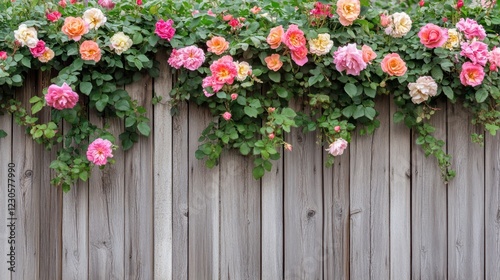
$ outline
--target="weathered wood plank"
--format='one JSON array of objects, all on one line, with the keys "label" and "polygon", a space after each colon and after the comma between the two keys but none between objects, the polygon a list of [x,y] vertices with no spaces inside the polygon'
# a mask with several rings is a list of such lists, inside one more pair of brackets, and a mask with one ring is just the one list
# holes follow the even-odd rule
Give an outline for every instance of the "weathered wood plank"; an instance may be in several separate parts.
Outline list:
[{"label": "weathered wood plank", "polygon": [[172,255],[173,263],[172,265],[173,279],[188,279],[188,228],[189,224],[188,205],[189,176],[188,145],[189,144],[188,125],[189,108],[186,102],[179,104],[179,113],[173,117],[173,144],[172,148],[173,154],[173,197],[172,218],[173,226]]},{"label": "weathered wood plank", "polygon": [[448,151],[453,156],[452,165],[458,174],[448,185],[448,278],[453,279],[484,279],[484,233],[485,227],[484,222],[485,218],[484,213],[484,148],[471,142],[470,133],[482,133],[478,128],[470,124],[469,112],[459,104],[448,107]]},{"label": "weathered wood plank", "polygon": [[154,110],[154,127],[153,131],[154,151],[153,163],[154,173],[154,274],[155,279],[172,279],[172,175],[172,119],[168,102],[170,98],[169,94],[172,87],[172,75],[170,67],[165,63],[168,59],[166,52],[162,51],[157,54],[156,59],[161,62],[159,67],[160,73],[158,78],[154,80],[154,91],[155,95],[162,97],[162,102],[155,105]]},{"label": "weathered wood plank", "polygon": [[[322,148],[316,144],[316,133],[309,133],[305,134],[299,129],[293,129],[286,139],[294,149],[290,152],[286,151],[284,157],[284,170],[285,174],[284,185],[284,228],[285,236],[284,249],[284,271],[285,279],[319,279],[323,277],[322,253],[323,245],[323,227],[322,164]],[[295,108],[301,107],[301,101],[296,101]]]},{"label": "weathered wood plank", "polygon": [[[411,196],[412,202],[412,274],[412,279],[447,279],[447,210],[446,208],[447,200],[446,196],[447,188],[443,183],[440,171],[435,158],[431,157],[427,158],[420,146],[412,143],[412,192]],[[431,119],[430,123],[436,128],[434,135],[439,139],[446,141],[446,104],[439,104],[441,110],[436,112]],[[415,143],[417,135],[414,132],[412,142]]]},{"label": "weathered wood plank", "polygon": [[220,248],[220,275],[221,279],[261,279],[260,273],[261,257],[261,231],[260,190],[260,181],[256,180],[252,177],[252,168],[253,166],[251,158],[245,158],[236,151],[228,151],[222,155],[220,163],[220,170],[222,170],[220,177],[220,206],[221,218],[220,235],[221,241]]},{"label": "weathered wood plank", "polygon": [[[324,198],[324,238],[323,243],[324,279],[349,279],[350,253],[350,234],[349,211],[350,207],[349,192],[350,168],[350,160],[349,149],[346,149],[343,155],[339,156],[335,159],[334,165],[330,168],[325,167],[323,172]],[[324,162],[328,156],[324,153]]]},{"label": "weathered wood plank", "polygon": [[396,124],[392,121],[392,117],[397,109],[392,99],[390,102],[390,116],[389,120],[390,130],[389,142],[390,162],[390,273],[391,279],[410,279],[411,275],[411,177],[411,130],[402,123]]},{"label": "weathered wood plank", "polygon": [[[152,279],[154,272],[153,256],[154,252],[153,215],[154,211],[153,206],[153,168],[152,164],[153,152],[153,137],[140,137],[140,141],[125,153],[125,268],[125,272],[126,278],[135,279]],[[132,99],[138,101],[138,105],[146,107],[147,112],[146,116],[152,121],[152,109],[151,102],[153,90],[152,85],[152,81],[150,77],[144,76],[141,80],[125,87]]]},{"label": "weathered wood plank", "polygon": [[[3,274],[6,280],[11,279],[10,274],[8,269],[11,265],[6,261],[10,261],[10,250],[9,237],[11,237],[11,229],[7,226],[10,218],[9,209],[15,205],[15,195],[18,195],[19,187],[19,181],[17,177],[9,177],[9,164],[14,163],[12,160],[12,117],[8,114],[0,115],[0,129],[3,129],[8,134],[5,138],[0,138],[0,164],[1,168],[0,175],[0,181],[4,185],[0,189],[0,197],[1,201],[0,205],[0,220],[7,224],[4,226],[0,227],[0,256],[6,260],[4,261],[0,261],[0,271],[3,271]],[[18,166],[14,164],[12,171],[17,170]],[[15,266],[15,260],[13,259],[12,265]],[[20,173],[12,172],[14,176]],[[9,182],[9,178],[15,181],[13,182]],[[14,183],[11,185],[8,183]],[[11,193],[10,198],[9,193]],[[14,199],[10,201],[9,199]]]},{"label": "weathered wood plank", "polygon": [[485,273],[486,279],[493,279],[499,275],[500,275],[500,138],[498,135],[495,137],[486,132],[485,143],[486,158],[485,163],[485,211]]},{"label": "weathered wood plank", "polygon": [[[124,163],[124,151],[120,148],[113,152],[113,158],[116,164],[108,164],[102,171],[97,167],[93,168],[91,177],[89,180],[89,273],[90,279],[125,279],[124,262],[124,228],[125,224],[124,217],[124,209],[125,205],[124,198],[125,186],[124,177],[125,172]],[[108,131],[114,135],[118,142],[118,136],[124,129],[123,120],[116,118],[110,118],[105,121],[109,126]],[[102,126],[105,125],[104,120],[95,113],[90,113],[90,120],[94,123]],[[119,142],[114,143],[119,145]]]},{"label": "weathered wood plank", "polygon": [[377,99],[376,104],[377,111],[381,112],[378,118],[382,125],[371,135],[361,135],[357,131],[353,136],[352,140],[350,165],[351,169],[350,176],[350,208],[351,230],[351,261],[350,272],[351,279],[390,279],[389,260],[389,251],[390,245],[389,230],[389,144],[387,140],[389,136],[389,101],[387,97]]},{"label": "weathered wood plank", "polygon": [[198,108],[195,104],[190,104],[189,113],[189,154],[188,158],[189,166],[189,242],[189,264],[188,269],[189,279],[219,279],[219,268],[220,264],[219,259],[219,213],[219,166],[209,170],[205,165],[204,162],[195,158],[195,152],[199,144],[197,140],[200,133],[207,125],[212,118],[207,108]]},{"label": "weathered wood plank", "polygon": [[261,220],[262,232],[261,240],[262,244],[261,250],[262,254],[262,263],[261,267],[263,280],[279,280],[283,279],[283,244],[284,236],[283,227],[284,223],[283,214],[283,156],[280,159],[274,162],[271,171],[265,174],[261,181],[261,200],[262,216]]}]

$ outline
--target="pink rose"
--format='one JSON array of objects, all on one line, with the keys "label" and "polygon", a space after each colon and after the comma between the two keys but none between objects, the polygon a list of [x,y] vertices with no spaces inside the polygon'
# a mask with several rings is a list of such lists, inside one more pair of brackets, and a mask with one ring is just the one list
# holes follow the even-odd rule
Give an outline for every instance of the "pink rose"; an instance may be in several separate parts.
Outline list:
[{"label": "pink rose", "polygon": [[67,4],[65,0],[61,0],[57,3],[63,8],[64,8],[68,5]]},{"label": "pink rose", "polygon": [[207,12],[208,17],[209,16],[216,17],[216,14],[211,11],[213,10],[209,9]]},{"label": "pink rose", "polygon": [[297,65],[302,66],[306,63],[307,63],[308,59],[307,56],[308,50],[306,46],[302,46],[304,47],[294,50],[291,51],[291,55],[292,59]]},{"label": "pink rose", "polygon": [[143,4],[142,0],[136,0],[136,5],[142,5]]},{"label": "pink rose", "polygon": [[172,67],[176,69],[180,69],[183,65],[183,61],[181,56],[181,52],[178,51],[180,50],[172,49],[172,52],[167,62]]},{"label": "pink rose", "polygon": [[293,24],[292,24],[283,35],[282,41],[291,51],[302,49],[305,45],[306,47],[306,39],[304,35],[303,31],[300,30],[297,25]]},{"label": "pink rose", "polygon": [[101,139],[103,138],[99,138],[95,140],[90,144],[86,153],[87,159],[94,164],[100,166],[107,164],[107,162],[108,158],[112,158],[113,157],[112,152],[112,144],[109,140]]},{"label": "pink rose", "polygon": [[335,126],[334,128],[335,132],[340,132],[341,128],[340,126]]},{"label": "pink rose", "polygon": [[[224,84],[224,83],[217,82],[213,76],[208,76],[204,78],[202,82],[203,91],[205,96],[208,97],[212,96],[215,93],[221,90]],[[210,87],[211,87],[213,92],[213,93],[208,92],[205,88]]]},{"label": "pink rose", "polygon": [[169,41],[172,39],[175,34],[176,29],[173,26],[174,23],[172,19],[165,21],[162,19],[156,23],[155,28],[155,32],[159,37],[163,39],[167,39]]},{"label": "pink rose", "polygon": [[469,18],[465,19],[465,21],[462,17],[456,25],[456,28],[460,31],[464,33],[465,37],[469,40],[473,40],[471,39],[476,38],[479,40],[483,40],[486,36],[486,33],[483,27],[480,25],[474,20]]},{"label": "pink rose", "polygon": [[217,83],[222,84],[233,84],[234,80],[238,73],[237,68],[233,62],[233,57],[226,55],[219,59],[213,62],[213,63],[210,67],[211,72],[213,77]]},{"label": "pink rose", "polygon": [[254,7],[250,9],[250,12],[254,14],[256,14],[260,12],[261,10],[261,8],[257,6],[254,6]]},{"label": "pink rose", "polygon": [[337,51],[335,51],[334,56],[334,63],[338,71],[341,72],[345,70],[347,74],[358,76],[362,70],[363,70],[367,67],[367,63],[363,59],[363,55],[362,51],[357,49],[356,44],[349,44],[343,47],[339,47]]},{"label": "pink rose", "polygon": [[195,46],[190,46],[182,48],[179,51],[183,66],[189,70],[193,71],[198,69],[203,63],[205,60],[205,55],[203,50]]},{"label": "pink rose", "polygon": [[490,70],[492,71],[496,71],[498,66],[500,65],[500,48],[494,47],[493,50],[488,53],[488,60],[491,65],[490,66]]},{"label": "pink rose", "polygon": [[99,0],[98,3],[98,4],[104,8],[109,9],[113,9],[115,7],[115,3],[111,0]]},{"label": "pink rose", "polygon": [[45,42],[41,40],[40,39],[34,48],[30,48],[30,51],[33,56],[33,57],[37,58],[41,56],[45,51]]},{"label": "pink rose", "polygon": [[325,150],[329,152],[328,153],[334,156],[338,156],[343,154],[344,150],[347,148],[348,144],[349,143],[345,140],[341,138],[339,138],[329,145],[328,149]]},{"label": "pink rose", "polygon": [[61,17],[61,13],[57,11],[52,11],[54,12],[47,13],[46,16],[47,20],[50,20],[48,21],[54,22],[58,21]]},{"label": "pink rose", "polygon": [[427,24],[421,28],[418,34],[421,43],[428,48],[433,48],[440,47],[444,44],[445,44],[448,39],[448,33],[447,29],[443,28],[440,27],[431,23]]},{"label": "pink rose", "polygon": [[481,84],[483,80],[485,75],[483,67],[481,65],[470,63],[472,62],[465,62],[462,66],[462,70],[460,74],[460,78],[461,82],[464,86],[473,86],[473,87]]},{"label": "pink rose", "polygon": [[386,27],[390,25],[391,21],[391,17],[385,14],[380,14],[380,23],[382,27]]},{"label": "pink rose", "polygon": [[230,120],[232,116],[230,112],[226,112],[222,114],[222,117],[227,121],[229,121]]},{"label": "pink rose", "polygon": [[236,29],[240,27],[240,23],[238,19],[234,19],[234,18],[230,20],[228,24],[234,29]]},{"label": "pink rose", "polygon": [[237,93],[233,93],[229,96],[231,97],[231,101],[232,99],[233,101],[237,99],[238,98],[238,94]]},{"label": "pink rose", "polygon": [[479,41],[475,41],[471,43],[470,44],[466,42],[465,42],[461,44],[461,50],[460,55],[464,56],[468,58],[475,64],[479,64],[483,66],[485,65],[488,60],[488,46],[484,43]]},{"label": "pink rose", "polygon": [[268,137],[271,141],[272,140],[275,138],[275,134],[274,133],[270,133],[269,135],[268,133]]},{"label": "pink rose", "polygon": [[0,51],[0,60],[6,60],[8,56],[7,54],[8,53],[4,51]]},{"label": "pink rose", "polygon": [[77,103],[79,98],[78,94],[73,91],[70,86],[65,83],[60,87],[54,84],[49,86],[47,94],[45,95],[45,99],[48,105],[56,109],[61,110],[68,108],[73,108]]}]

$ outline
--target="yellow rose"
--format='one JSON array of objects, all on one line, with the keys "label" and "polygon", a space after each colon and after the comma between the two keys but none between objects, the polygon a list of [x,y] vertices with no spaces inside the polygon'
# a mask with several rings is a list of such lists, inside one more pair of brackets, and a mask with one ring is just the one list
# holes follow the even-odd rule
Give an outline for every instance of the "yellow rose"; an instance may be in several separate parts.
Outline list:
[{"label": "yellow rose", "polygon": [[326,54],[332,49],[333,45],[333,42],[334,41],[330,40],[330,35],[326,33],[322,34],[319,34],[317,39],[311,39],[309,42],[310,52],[315,54],[318,55],[322,55]]},{"label": "yellow rose", "polygon": [[451,50],[460,46],[461,36],[461,34],[455,29],[448,29],[448,39],[444,45],[442,46],[445,48]]},{"label": "yellow rose", "polygon": [[111,45],[110,48],[115,51],[115,53],[119,55],[127,50],[133,45],[133,41],[131,40],[129,36],[125,35],[123,32],[119,32],[115,34],[110,38]]},{"label": "yellow rose", "polygon": [[21,43],[22,46],[27,46],[30,48],[34,48],[37,44],[38,43],[37,32],[34,27],[29,27],[28,28],[26,24],[21,24],[18,28],[18,29],[14,31],[14,36],[17,41]]},{"label": "yellow rose", "polygon": [[106,18],[101,10],[94,8],[92,8],[85,11],[82,18],[88,24],[88,28],[91,29],[96,29],[96,30],[103,25],[104,25],[107,20],[107,18]]}]

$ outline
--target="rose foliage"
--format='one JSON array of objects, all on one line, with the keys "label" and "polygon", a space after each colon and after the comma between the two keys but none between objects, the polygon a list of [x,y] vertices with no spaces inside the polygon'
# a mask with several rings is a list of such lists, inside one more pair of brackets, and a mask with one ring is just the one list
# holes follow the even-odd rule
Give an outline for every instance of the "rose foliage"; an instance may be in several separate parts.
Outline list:
[{"label": "rose foliage", "polygon": [[[443,149],[444,142],[434,137],[430,117],[448,101],[462,105],[470,111],[473,121],[494,135],[500,127],[500,80],[497,72],[500,61],[499,31],[500,27],[500,10],[492,1],[409,1],[404,3],[389,1],[345,0],[318,2],[294,0],[235,1],[184,1],[162,0],[127,1],[71,1],[3,1],[0,5],[0,105],[2,112],[12,114],[17,124],[24,126],[33,139],[49,148],[58,146],[58,155],[51,165],[58,175],[51,182],[67,190],[78,179],[87,180],[93,165],[104,166],[113,162],[112,150],[118,147],[128,149],[143,136],[151,134],[145,110],[122,87],[139,79],[142,75],[159,76],[159,63],[167,63],[176,71],[174,88],[170,93],[173,114],[178,103],[189,100],[209,109],[215,118],[202,133],[196,158],[205,159],[208,167],[216,166],[223,148],[232,148],[254,158],[253,176],[260,179],[280,155],[280,150],[293,153],[293,148],[285,139],[292,126],[317,133],[331,164],[350,144],[351,132],[358,127],[362,133],[372,133],[377,127],[389,125],[378,121],[374,100],[379,95],[389,95],[397,107],[393,122],[403,122],[416,133],[416,144],[421,145],[427,155],[435,155],[446,182],[454,176],[449,157]],[[51,85],[30,100],[29,104],[21,104],[17,89],[32,71],[49,71],[52,77]],[[126,127],[120,135],[114,135],[88,120],[89,109],[108,118],[122,118]],[[43,106],[51,106],[51,121],[43,123],[36,116]],[[167,53],[168,61],[155,61],[157,52]],[[481,141],[481,135],[474,135],[473,140]],[[154,102],[165,102],[155,96]]]}]

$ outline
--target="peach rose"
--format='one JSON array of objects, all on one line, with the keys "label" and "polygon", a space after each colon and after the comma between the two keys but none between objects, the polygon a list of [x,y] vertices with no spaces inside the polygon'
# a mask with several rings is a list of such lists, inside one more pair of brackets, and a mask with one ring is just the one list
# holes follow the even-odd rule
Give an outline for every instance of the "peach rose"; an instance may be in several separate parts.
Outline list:
[{"label": "peach rose", "polygon": [[267,66],[270,70],[277,71],[282,67],[283,63],[280,59],[280,55],[278,54],[272,54],[272,55],[265,58],[265,63],[266,61]]},{"label": "peach rose", "polygon": [[64,24],[62,28],[62,32],[67,35],[69,39],[73,39],[75,41],[79,41],[84,34],[88,33],[89,29],[88,30],[88,26],[82,18],[68,17],[64,20]]},{"label": "peach rose", "polygon": [[371,63],[377,56],[377,55],[370,46],[366,45],[363,45],[362,48],[362,54],[363,60],[367,63]]},{"label": "peach rose", "polygon": [[45,51],[43,53],[39,58],[38,56],[39,61],[43,63],[46,63],[53,59],[55,55],[54,51],[47,47],[45,47]]},{"label": "peach rose", "polygon": [[276,49],[280,46],[282,39],[283,33],[284,35],[284,30],[282,26],[281,25],[271,29],[269,34],[266,40],[269,45],[270,45],[271,49]]},{"label": "peach rose", "polygon": [[387,54],[384,58],[381,63],[381,67],[383,71],[391,76],[402,76],[406,73],[407,69],[406,64],[397,53],[390,53],[392,54]]},{"label": "peach rose", "polygon": [[100,61],[101,55],[101,51],[97,43],[91,40],[86,40],[81,44],[80,49],[81,58],[84,60],[92,60],[96,62]]},{"label": "peach rose", "polygon": [[361,9],[359,0],[338,0],[337,3],[337,9],[336,11],[339,16],[339,20],[340,22],[343,26],[347,26],[352,25],[352,24],[358,17],[360,13],[360,9]]},{"label": "peach rose", "polygon": [[218,36],[216,36],[211,39],[212,40],[207,41],[208,51],[211,52],[216,53],[214,54],[220,55],[226,51],[229,47],[229,43],[222,37]]}]

